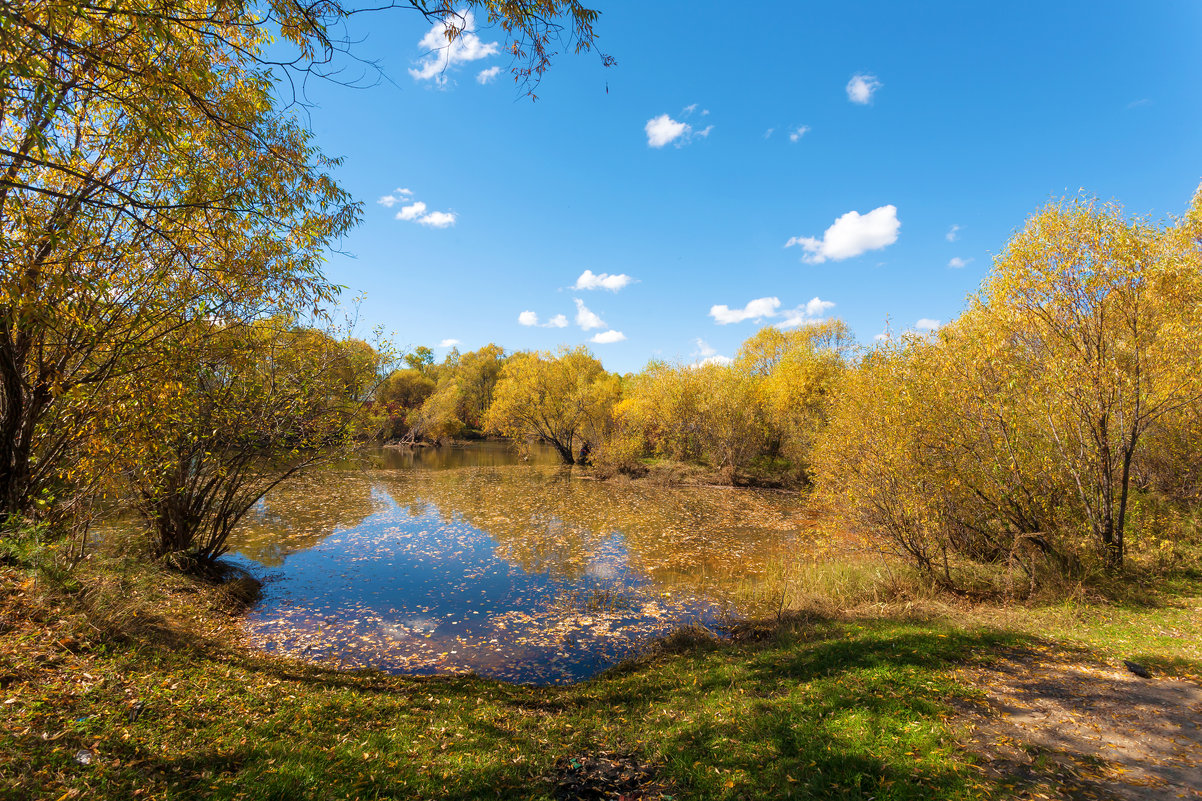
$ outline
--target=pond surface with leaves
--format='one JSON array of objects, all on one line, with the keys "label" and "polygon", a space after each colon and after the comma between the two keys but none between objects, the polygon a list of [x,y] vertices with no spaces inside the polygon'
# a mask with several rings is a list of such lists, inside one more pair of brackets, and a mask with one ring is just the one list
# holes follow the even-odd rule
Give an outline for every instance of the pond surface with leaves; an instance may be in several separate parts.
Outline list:
[{"label": "pond surface with leaves", "polygon": [[234,541],[232,559],[266,581],[262,600],[249,612],[247,636],[258,647],[344,667],[370,667],[409,675],[471,672],[509,681],[545,684],[577,681],[612,665],[658,637],[689,623],[719,630],[753,610],[754,584],[782,555],[796,552],[810,523],[795,495],[726,488],[672,488],[583,480],[553,463],[553,454],[536,449],[525,460],[492,443],[462,449],[380,454],[365,467],[321,471],[274,491],[247,518]]}]

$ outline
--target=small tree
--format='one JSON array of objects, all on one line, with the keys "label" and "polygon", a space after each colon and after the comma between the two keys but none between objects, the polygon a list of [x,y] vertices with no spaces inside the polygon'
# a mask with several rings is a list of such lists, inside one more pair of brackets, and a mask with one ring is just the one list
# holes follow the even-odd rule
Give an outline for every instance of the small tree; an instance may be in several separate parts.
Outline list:
[{"label": "small tree", "polygon": [[192,336],[179,339],[170,361],[142,388],[146,395],[137,427],[125,429],[126,472],[134,489],[136,506],[151,532],[152,550],[159,555],[182,552],[201,561],[210,561],[225,552],[229,536],[242,517],[273,487],[304,469],[342,454],[351,445],[356,422],[363,413],[362,387],[372,380],[376,359],[365,359],[361,342],[336,340],[322,331],[293,326],[283,319],[202,331],[188,329]]}]

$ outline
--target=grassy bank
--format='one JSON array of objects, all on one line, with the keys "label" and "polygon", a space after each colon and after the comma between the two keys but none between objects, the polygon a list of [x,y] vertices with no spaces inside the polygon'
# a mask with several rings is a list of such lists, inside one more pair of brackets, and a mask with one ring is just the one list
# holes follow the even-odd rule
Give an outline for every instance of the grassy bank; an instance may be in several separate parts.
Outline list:
[{"label": "grassy bank", "polygon": [[0,674],[0,798],[247,798],[251,799],[434,798],[448,799],[588,797],[589,788],[618,788],[630,797],[935,799],[1008,797],[1015,788],[981,772],[958,742],[957,708],[981,695],[961,678],[963,666],[988,662],[995,654],[1073,639],[1073,647],[1107,658],[1132,656],[1179,675],[1202,676],[1196,617],[1202,602],[1200,581],[1185,579],[1156,601],[1113,607],[1099,601],[1013,613],[999,609],[884,609],[857,617],[797,616],[746,628],[728,642],[682,633],[653,653],[576,687],[528,688],[472,678],[414,679],[363,671],[337,672],[246,651],[236,643],[240,599],[217,587],[128,563],[120,569],[88,567],[74,593],[48,592],[36,578],[12,568],[4,569]]}]

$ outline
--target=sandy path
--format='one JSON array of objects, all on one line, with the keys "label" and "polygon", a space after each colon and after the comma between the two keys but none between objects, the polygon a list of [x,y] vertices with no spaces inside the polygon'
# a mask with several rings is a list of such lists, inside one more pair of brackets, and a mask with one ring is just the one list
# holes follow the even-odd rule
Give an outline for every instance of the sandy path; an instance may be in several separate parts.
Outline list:
[{"label": "sandy path", "polygon": [[1151,678],[1136,677],[1124,665],[1082,661],[1080,655],[1050,650],[1014,649],[987,667],[967,669],[965,677],[985,693],[985,701],[964,710],[968,723],[967,746],[976,753],[986,776],[1013,785],[1015,797],[1076,799],[1109,798],[1166,801],[1202,799],[1202,686],[1153,674]]}]

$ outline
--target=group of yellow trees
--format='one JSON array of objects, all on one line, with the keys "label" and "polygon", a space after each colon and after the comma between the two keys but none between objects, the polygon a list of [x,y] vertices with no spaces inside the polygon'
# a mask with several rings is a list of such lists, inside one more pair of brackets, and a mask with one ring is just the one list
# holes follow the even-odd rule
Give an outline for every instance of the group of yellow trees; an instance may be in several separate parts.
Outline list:
[{"label": "group of yellow trees", "polygon": [[585,349],[508,355],[495,345],[433,365],[429,353],[383,383],[377,400],[411,437],[455,436],[473,430],[550,443],[568,464],[584,461],[635,474],[656,458],[707,465],[728,481],[779,481],[812,487],[844,527],[863,533],[949,588],[961,589],[988,575],[1037,584],[1046,576],[1078,573],[1094,564],[1116,572],[1124,563],[1133,517],[1145,544],[1170,539],[1182,530],[1135,509],[1153,500],[1195,509],[1202,478],[1202,190],[1186,217],[1165,227],[1126,218],[1118,207],[1087,201],[1050,206],[1034,216],[1009,244],[960,318],[933,334],[889,337],[869,348],[856,347],[847,328],[837,319],[790,330],[767,327],[748,340],[731,363],[675,364],[652,362],[638,375],[609,375]]},{"label": "group of yellow trees", "polygon": [[[815,454],[818,483],[850,526],[873,533],[948,587],[969,584],[976,565],[1003,565],[1036,583],[1042,570],[1075,570],[1087,559],[1116,571],[1124,564],[1135,499],[1152,496],[1191,506],[1199,500],[1202,427],[1202,191],[1186,217],[1166,227],[1126,219],[1117,207],[1089,202],[1049,207],[1033,217],[1000,255],[984,285],[960,318],[931,337],[904,337],[869,351],[847,372]],[[1150,525],[1141,534],[1149,541],[1172,536],[1172,529]]]}]

